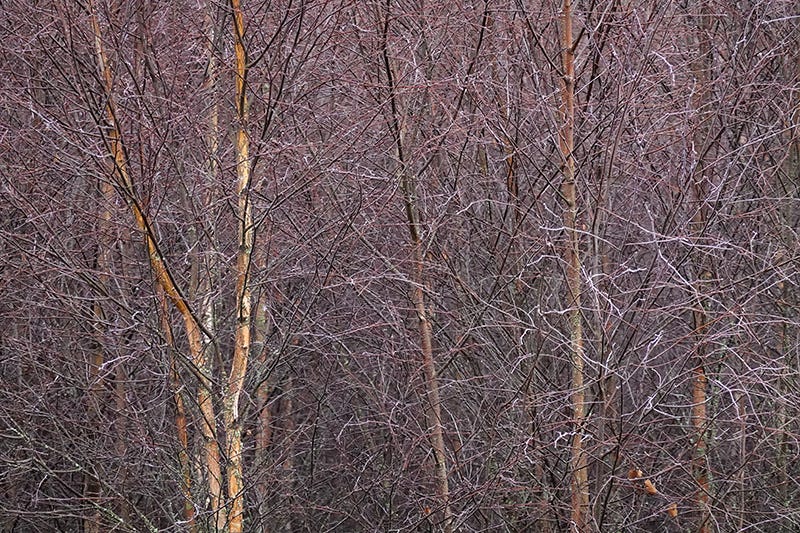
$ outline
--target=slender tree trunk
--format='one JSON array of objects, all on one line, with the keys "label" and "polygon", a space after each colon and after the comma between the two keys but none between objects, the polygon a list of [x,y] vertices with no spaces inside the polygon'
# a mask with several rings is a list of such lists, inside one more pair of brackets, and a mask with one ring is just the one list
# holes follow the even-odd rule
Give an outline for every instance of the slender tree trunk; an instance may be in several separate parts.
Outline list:
[{"label": "slender tree trunk", "polygon": [[172,330],[168,315],[168,301],[161,285],[156,282],[155,290],[159,303],[159,318],[161,330],[168,350],[170,369],[170,385],[172,392],[175,410],[175,423],[178,442],[178,462],[181,475],[181,491],[184,498],[183,519],[190,533],[195,533],[197,529],[195,518],[195,510],[192,495],[192,477],[189,450],[189,438],[186,411],[182,393],[183,388],[179,374]]},{"label": "slender tree trunk", "polygon": [[286,442],[285,458],[282,464],[282,477],[283,491],[282,498],[288,508],[285,521],[280,529],[285,533],[290,533],[294,531],[295,518],[297,510],[293,500],[295,480],[294,443],[296,439],[295,433],[296,429],[293,396],[293,380],[291,374],[286,377],[280,409],[284,423],[283,430],[285,444]]},{"label": "slender tree trunk", "polygon": [[96,58],[105,86],[107,127],[104,131],[114,166],[114,178],[117,188],[124,197],[130,208],[139,229],[143,234],[148,257],[156,279],[183,317],[193,363],[200,376],[197,395],[198,406],[203,419],[200,424],[204,440],[205,454],[204,458],[209,498],[217,530],[224,530],[226,520],[223,505],[220,454],[216,433],[216,420],[211,392],[212,381],[210,375],[203,370],[208,367],[201,334],[201,327],[177,286],[163,259],[154,234],[152,224],[143,210],[134,188],[127,164],[127,158],[115,109],[113,95],[113,74],[103,46],[102,36],[93,1],[88,4],[95,42]]},{"label": "slender tree trunk", "polygon": [[[614,364],[611,360],[612,347],[608,337],[609,327],[608,318],[612,314],[607,303],[601,300],[599,292],[607,287],[603,280],[609,279],[608,257],[605,236],[607,204],[607,188],[603,168],[596,167],[594,186],[599,188],[596,198],[595,213],[591,241],[591,274],[600,287],[594,291],[594,324],[596,343],[596,351],[600,365],[598,380],[598,415],[593,421],[597,426],[596,443],[606,443],[609,434],[614,431],[613,422],[617,417],[615,406],[617,391],[617,373],[608,370]],[[593,486],[596,500],[600,498],[604,486],[611,490],[608,480],[613,473],[613,467],[607,461],[596,461],[594,472],[595,478]],[[602,506],[596,505],[595,522],[600,525],[605,510]]]},{"label": "slender tree trunk", "polygon": [[251,336],[251,304],[250,271],[254,238],[254,230],[250,197],[251,167],[249,152],[249,139],[247,131],[248,110],[247,87],[247,57],[244,41],[244,24],[240,1],[232,0],[235,61],[235,97],[238,126],[236,133],[236,160],[239,230],[239,244],[236,268],[237,281],[236,288],[236,301],[237,315],[234,352],[228,378],[224,407],[224,415],[228,458],[227,469],[228,495],[230,512],[229,525],[230,533],[241,533],[243,529],[242,431],[239,409],[239,400],[243,387],[250,352]]},{"label": "slender tree trunk", "polygon": [[697,488],[697,495],[696,499],[701,515],[698,533],[709,533],[708,507],[709,483],[707,465],[707,444],[708,420],[706,403],[708,383],[704,365],[705,355],[705,348],[703,344],[703,338],[707,325],[706,315],[703,307],[703,302],[699,301],[695,304],[699,307],[693,312],[694,330],[697,338],[695,352],[693,357],[692,400],[692,410],[691,419],[696,437],[693,458],[693,471]]},{"label": "slender tree trunk", "polygon": [[577,225],[577,200],[575,176],[574,143],[574,128],[575,114],[574,91],[575,78],[572,27],[572,8],[570,0],[564,0],[562,7],[562,28],[561,39],[563,76],[562,99],[562,126],[560,136],[563,179],[560,192],[566,204],[563,216],[567,240],[565,253],[567,296],[569,309],[568,320],[572,374],[571,385],[574,435],[572,439],[570,464],[571,518],[571,530],[583,533],[588,528],[589,488],[586,457],[583,448],[582,434],[585,422],[584,359],[584,342],[582,326],[581,301],[582,286],[580,257],[579,253],[580,237]]},{"label": "slender tree trunk", "polygon": [[[95,345],[91,355],[89,370],[89,404],[87,412],[90,420],[90,427],[94,428],[97,435],[102,435],[101,427],[104,423],[102,406],[106,404],[105,386],[106,380],[102,370],[105,360],[105,327],[106,317],[104,308],[100,300],[96,299],[93,304],[93,313],[95,321]],[[109,234],[111,213],[110,207],[115,193],[109,181],[101,180],[100,185],[101,196],[100,201],[101,207],[98,222],[98,239],[95,268],[98,273],[98,285],[101,292],[105,294],[108,289],[108,273],[110,269],[112,239]],[[102,517],[99,509],[101,493],[100,483],[95,474],[86,473],[84,484],[84,498],[94,507],[84,520],[84,532],[89,533],[100,533]]]},{"label": "slender tree trunk", "polygon": [[392,62],[389,53],[388,40],[391,0],[387,0],[382,29],[383,34],[382,59],[388,87],[391,110],[390,128],[395,142],[395,155],[400,166],[399,177],[413,252],[411,299],[417,316],[422,356],[422,367],[427,400],[426,417],[434,459],[434,474],[437,496],[441,510],[443,533],[452,533],[454,529],[454,519],[451,506],[447,463],[441,412],[441,402],[433,353],[432,330],[424,294],[425,281],[423,243],[415,198],[415,182],[407,173],[407,165],[404,146],[405,128],[401,122],[398,98],[396,92]]},{"label": "slender tree trunk", "polygon": [[[90,366],[90,406],[88,412],[93,424],[97,425],[102,424],[102,407],[107,401],[104,394],[106,378],[100,373],[105,360],[104,348],[105,324],[106,318],[104,309],[100,301],[94,301],[93,310],[96,322],[96,349],[93,354]],[[111,205],[115,194],[113,186],[109,180],[101,178],[100,185],[101,196],[100,201],[102,206],[98,223],[98,246],[96,260],[96,269],[99,274],[98,283],[100,288],[104,293],[108,291],[108,273],[110,269],[112,238],[110,234]],[[85,482],[85,496],[94,506],[94,510],[84,522],[84,532],[89,533],[99,533],[101,529],[101,514],[98,507],[100,495],[100,482],[91,474],[87,474]],[[99,36],[99,30],[94,13],[92,11],[92,20],[95,32],[95,45],[98,58],[104,57]]]},{"label": "slender tree trunk", "polygon": [[[216,179],[219,175],[219,105],[217,95],[218,72],[217,51],[218,33],[216,12],[218,5],[212,2],[207,3],[205,16],[206,50],[207,66],[203,85],[210,102],[206,118],[205,139],[208,151],[206,163],[206,178],[208,186],[202,200],[204,207],[210,206],[210,195]],[[198,273],[194,287],[200,307],[201,350],[205,356],[202,361],[203,366],[200,370],[202,376],[213,376],[215,372],[215,362],[218,354],[216,345],[212,341],[212,336],[216,330],[214,300],[212,295],[214,280],[219,268],[218,254],[196,255]],[[223,531],[228,524],[225,509],[223,510],[222,473],[219,469],[219,490],[216,520],[216,531]],[[216,246],[214,221],[210,220],[211,226],[205,229],[210,236],[211,246]],[[198,246],[200,239],[196,237]],[[209,380],[209,392],[211,391]]]},{"label": "slender tree trunk", "polygon": [[128,381],[124,360],[120,360],[115,363],[114,391],[115,415],[114,419],[115,431],[115,450],[117,459],[120,463],[117,476],[119,488],[116,500],[116,515],[126,524],[130,524],[130,508],[128,500],[125,496],[128,474],[128,462],[126,458],[128,437],[126,419],[128,409],[126,388]]},{"label": "slender tree trunk", "polygon": [[[780,395],[776,411],[777,425],[779,436],[779,440],[776,461],[778,480],[777,493],[780,504],[788,507],[791,503],[788,498],[790,479],[789,465],[790,447],[789,430],[790,418],[787,413],[786,402],[793,387],[792,378],[782,376],[779,380],[778,386]],[[792,352],[791,335],[788,325],[790,318],[790,313],[787,305],[790,298],[789,291],[786,290],[785,282],[781,282],[778,287],[781,293],[780,299],[777,306],[784,323],[779,325],[776,345],[778,353],[785,359],[787,364],[791,367]]]},{"label": "slender tree trunk", "polygon": [[[254,349],[258,356],[258,362],[259,370],[256,377],[258,383],[256,391],[257,426],[255,440],[255,467],[259,470],[266,468],[268,457],[268,451],[272,438],[272,413],[270,407],[269,364],[273,355],[266,345],[266,340],[268,332],[271,327],[267,306],[265,300],[267,296],[262,293],[261,300],[256,305],[254,320]],[[267,533],[268,529],[266,523],[268,509],[267,500],[270,488],[267,476],[262,474],[255,482],[256,503],[258,510],[259,521],[257,526],[259,533]],[[259,268],[265,268],[264,264],[259,257],[256,261]]]},{"label": "slender tree trunk", "polygon": [[[709,511],[709,501],[710,487],[708,461],[708,440],[711,429],[707,409],[706,338],[709,321],[705,300],[701,294],[706,290],[702,285],[713,277],[707,259],[699,255],[703,252],[696,252],[697,277],[695,291],[697,298],[692,314],[693,328],[695,336],[695,349],[692,360],[692,407],[691,420],[695,435],[695,442],[692,466],[697,489],[696,502],[700,514],[698,533],[711,533],[711,523]],[[710,89],[711,75],[711,46],[709,33],[712,14],[706,1],[701,1],[698,27],[699,33],[695,60],[691,66],[696,84],[693,104],[696,120],[692,146],[697,158],[691,177],[695,203],[692,225],[696,238],[702,237],[708,221],[706,203],[706,184],[711,178],[711,169],[706,167],[705,159],[712,143],[707,114],[703,107],[708,103],[707,93]]]},{"label": "slender tree trunk", "polygon": [[[209,209],[211,204],[210,198],[219,174],[219,104],[217,96],[218,72],[217,51],[216,47],[219,39],[216,12],[219,6],[210,1],[206,7],[205,21],[206,53],[207,64],[203,86],[209,100],[204,133],[207,150],[204,179],[206,187],[200,200],[204,209]],[[219,269],[219,254],[198,253],[194,256],[196,276],[192,287],[200,308],[198,318],[202,331],[201,340],[205,366],[200,370],[204,376],[213,376],[220,371],[217,347],[212,338],[216,331],[216,320],[213,290]],[[207,244],[216,250],[216,230],[215,223],[212,218],[198,233],[192,226],[197,250],[202,250],[200,235],[204,234],[208,236]],[[226,512],[221,507],[216,522],[217,531],[221,531],[228,526]],[[220,492],[220,503],[225,499]]]},{"label": "slender tree trunk", "polygon": [[[423,370],[428,402],[428,406],[426,418],[428,427],[431,432],[431,440],[435,461],[435,476],[437,488],[437,494],[443,507],[443,528],[446,533],[450,533],[454,530],[453,517],[449,499],[450,495],[448,479],[447,465],[441,411],[441,403],[432,345],[432,330],[424,295],[424,270],[423,245],[419,237],[419,232],[416,221],[412,218],[408,221],[411,227],[414,250],[414,274],[412,278],[412,300],[416,311],[421,339],[421,345],[423,360]],[[413,207],[410,203],[412,197],[410,192],[406,192],[407,213],[412,213]],[[407,191],[408,183],[403,188]]]},{"label": "slender tree trunk", "polygon": [[[208,2],[206,16],[206,56],[208,61],[204,86],[207,95],[211,102],[206,119],[206,143],[208,150],[206,167],[207,173],[206,180],[212,184],[216,181],[220,174],[219,153],[219,101],[217,96],[218,72],[218,66],[216,44],[218,40],[218,33],[216,12],[218,5],[214,2]],[[205,272],[197,277],[196,289],[202,303],[200,319],[205,331],[212,333],[216,330],[214,304],[211,294],[215,278],[219,271],[219,262],[217,253],[210,257],[198,258],[198,268],[205,267]],[[214,246],[216,246],[216,228],[215,221],[211,220],[207,229]],[[204,334],[204,348],[211,351],[216,349],[208,336]],[[208,209],[211,203],[210,192],[204,194],[203,204]],[[210,185],[206,191],[214,190]],[[206,370],[211,374],[211,368]]]},{"label": "slender tree trunk", "polygon": [[[201,199],[203,209],[211,209],[211,193],[220,174],[219,155],[219,102],[217,97],[218,67],[216,46],[219,37],[217,27],[216,11],[219,7],[214,2],[208,2],[204,25],[206,34],[206,52],[207,64],[203,86],[207,98],[210,102],[207,113],[204,136],[208,151],[205,163],[206,174],[202,177],[206,187]],[[200,321],[203,332],[203,346],[208,355],[209,367],[203,371],[213,375],[213,363],[217,357],[216,347],[211,338],[216,330],[216,323],[213,293],[212,289],[219,271],[219,254],[210,254],[197,252],[193,258],[191,284],[192,295],[200,302]],[[200,234],[208,235],[212,249],[217,250],[215,221],[211,219],[199,232],[193,225],[189,228],[192,246],[198,250],[202,249]],[[191,201],[187,197],[187,207],[191,209]]]}]

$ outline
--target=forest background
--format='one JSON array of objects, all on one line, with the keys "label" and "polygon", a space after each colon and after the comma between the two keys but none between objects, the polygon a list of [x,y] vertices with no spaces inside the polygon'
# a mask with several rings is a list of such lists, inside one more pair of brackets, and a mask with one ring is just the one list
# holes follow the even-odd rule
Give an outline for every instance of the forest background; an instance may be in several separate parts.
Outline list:
[{"label": "forest background", "polygon": [[250,1],[0,1],[0,532],[67,531],[297,532],[352,531],[797,531],[800,527],[800,235],[800,18],[795,1],[461,0],[310,0]]}]

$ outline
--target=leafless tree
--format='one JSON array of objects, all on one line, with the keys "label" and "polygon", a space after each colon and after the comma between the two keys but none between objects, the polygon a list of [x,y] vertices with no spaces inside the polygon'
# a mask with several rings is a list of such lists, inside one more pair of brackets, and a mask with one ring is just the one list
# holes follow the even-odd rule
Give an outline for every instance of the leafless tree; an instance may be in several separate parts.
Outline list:
[{"label": "leafless tree", "polygon": [[677,531],[798,530],[798,435],[800,160],[798,18],[793,1],[602,2],[368,0],[172,2],[97,0],[83,3],[4,2],[0,19],[0,380],[0,531]]}]

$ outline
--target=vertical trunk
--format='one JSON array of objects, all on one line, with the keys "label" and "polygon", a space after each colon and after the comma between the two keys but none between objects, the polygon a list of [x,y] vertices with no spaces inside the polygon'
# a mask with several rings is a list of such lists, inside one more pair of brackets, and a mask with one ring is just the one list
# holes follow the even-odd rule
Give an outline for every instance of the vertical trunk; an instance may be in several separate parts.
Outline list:
[{"label": "vertical trunk", "polygon": [[737,474],[737,483],[739,486],[738,516],[738,530],[742,532],[745,528],[745,517],[747,513],[746,504],[746,500],[748,493],[748,489],[746,482],[748,474],[747,469],[748,458],[747,451],[747,430],[748,426],[747,417],[747,403],[745,394],[742,392],[737,392],[736,402],[739,431],[738,440],[739,448],[738,452],[739,456],[739,468]]},{"label": "vertical trunk", "polygon": [[[104,392],[106,379],[101,372],[105,359],[105,312],[102,304],[98,298],[93,304],[93,313],[95,321],[95,345],[91,355],[89,370],[89,401],[88,412],[90,427],[96,431],[96,435],[101,435],[102,415],[102,406],[107,403]],[[109,232],[111,213],[110,206],[113,201],[114,190],[108,181],[103,180],[100,184],[101,197],[100,202],[101,208],[97,231],[98,238],[95,267],[98,274],[98,287],[103,294],[108,290],[108,274],[110,267],[110,253],[112,242]],[[98,506],[101,493],[99,480],[91,473],[86,473],[84,483],[84,498],[94,507],[84,520],[84,532],[89,533],[99,533],[101,529],[101,514]]]},{"label": "vertical trunk", "polygon": [[709,483],[707,465],[707,442],[708,420],[706,404],[708,383],[704,365],[705,353],[703,342],[704,333],[707,325],[707,318],[701,300],[693,312],[694,329],[696,337],[696,346],[693,358],[692,399],[692,408],[691,419],[696,437],[693,458],[693,473],[697,487],[697,495],[696,499],[700,512],[700,524],[698,529],[699,533],[710,533],[710,527],[708,517],[708,507]]},{"label": "vertical trunk", "polygon": [[[788,493],[790,474],[788,470],[789,465],[790,445],[787,426],[790,422],[787,411],[785,399],[792,387],[792,379],[781,376],[778,384],[780,395],[776,411],[777,425],[779,429],[779,441],[776,462],[778,477],[777,494],[781,505],[789,506]],[[791,366],[790,356],[792,352],[788,322],[790,318],[786,304],[790,297],[783,281],[778,287],[782,294],[778,305],[783,321],[779,326],[779,330],[777,338],[777,350],[781,357],[787,359],[787,364]],[[744,486],[741,491],[744,493]]]},{"label": "vertical trunk", "polygon": [[147,217],[135,192],[132,180],[128,171],[127,160],[115,109],[113,95],[113,73],[102,44],[102,35],[93,2],[88,4],[95,43],[96,59],[104,83],[107,126],[103,128],[114,167],[113,180],[130,207],[138,228],[143,233],[146,249],[154,276],[183,318],[193,363],[200,376],[197,395],[198,405],[203,419],[201,423],[205,451],[204,458],[209,498],[215,518],[217,530],[223,530],[226,522],[222,498],[220,455],[216,434],[216,420],[211,393],[211,375],[203,370],[207,368],[207,356],[203,348],[200,326],[166,266],[154,235],[151,221]]},{"label": "vertical trunk", "polygon": [[[266,301],[267,295],[264,289],[255,304],[253,331],[254,335],[253,350],[254,354],[258,354],[258,371],[255,377],[257,382],[256,395],[257,425],[254,446],[254,459],[255,469],[263,472],[268,460],[268,451],[272,436],[272,414],[269,403],[270,397],[270,362],[277,355],[265,345],[272,326]],[[268,529],[266,523],[268,512],[267,500],[270,489],[268,477],[262,474],[255,482],[255,505],[258,510],[259,521],[255,526],[258,533],[266,533]],[[257,253],[254,260],[257,269],[262,271],[266,269],[266,263],[263,253]]]},{"label": "vertical trunk", "polygon": [[[454,530],[453,517],[449,499],[450,497],[441,411],[441,403],[432,345],[432,331],[424,296],[424,258],[417,223],[412,217],[409,221],[414,249],[414,273],[412,279],[412,300],[417,316],[419,328],[423,362],[423,371],[428,403],[426,418],[428,427],[431,433],[431,442],[435,460],[435,476],[438,496],[443,507],[443,528],[446,533],[450,533]],[[408,189],[409,185],[406,178],[401,178],[405,183],[404,188],[408,215],[413,214],[412,193]]]},{"label": "vertical trunk", "polygon": [[[101,374],[101,368],[104,363],[105,312],[102,305],[98,300],[94,302],[93,311],[96,322],[96,349],[93,354],[90,366],[90,406],[88,411],[91,422],[99,429],[102,414],[101,407],[107,402],[104,397],[105,379]],[[98,244],[96,260],[96,269],[99,274],[98,279],[99,288],[104,292],[108,290],[108,273],[110,265],[110,254],[112,242],[110,233],[111,206],[115,192],[113,187],[109,181],[101,178],[100,185],[102,207],[98,223]],[[94,507],[93,511],[84,522],[84,531],[88,533],[99,533],[101,529],[101,517],[97,500],[100,496],[100,483],[92,474],[86,474],[84,489],[86,498]],[[92,20],[95,31],[95,45],[98,58],[104,58],[96,20],[93,15]],[[111,138],[112,146],[115,141]]]},{"label": "vertical trunk", "polygon": [[190,533],[195,533],[197,529],[195,519],[195,510],[192,497],[192,478],[189,454],[189,438],[186,411],[181,390],[182,385],[178,371],[173,335],[168,315],[168,303],[162,287],[155,283],[155,290],[159,303],[159,315],[160,325],[169,354],[170,374],[170,385],[173,397],[175,412],[175,423],[178,442],[178,459],[181,476],[181,491],[184,497],[183,518]]},{"label": "vertical trunk", "polygon": [[130,511],[129,504],[125,496],[128,473],[128,465],[126,457],[128,440],[126,419],[127,407],[126,390],[127,378],[124,361],[120,360],[116,363],[114,381],[114,392],[115,414],[114,421],[116,437],[115,448],[116,458],[120,463],[118,477],[120,486],[117,491],[116,504],[116,514],[123,523],[128,524],[130,520]]},{"label": "vertical trunk", "polygon": [[[217,78],[217,58],[216,53],[217,33],[215,11],[217,5],[209,1],[205,18],[207,69],[205,75],[204,86],[211,101],[206,120],[205,138],[208,151],[206,167],[207,174],[206,178],[213,183],[219,172],[218,154],[219,150],[219,107],[216,90]],[[201,306],[199,320],[200,327],[202,331],[200,348],[204,356],[198,363],[204,365],[198,368],[203,379],[214,375],[214,362],[217,355],[216,348],[210,337],[215,330],[214,302],[211,295],[214,275],[218,271],[217,254],[198,254],[195,259],[198,272],[194,288]],[[214,485],[215,495],[212,499],[212,505],[216,514],[215,525],[216,531],[223,531],[228,521],[223,507],[222,476],[221,468],[218,464],[215,474],[217,481]],[[216,419],[214,421],[214,444],[219,454],[219,442],[216,436]],[[206,192],[202,200],[204,206],[208,206],[210,193]],[[210,395],[212,384],[209,378],[204,386]],[[214,244],[215,227],[211,226],[208,230]],[[203,434],[208,446],[209,431]],[[206,190],[214,190],[210,184]],[[199,251],[199,235],[196,237]]]},{"label": "vertical trunk", "polygon": [[[709,321],[702,293],[704,289],[702,284],[713,277],[706,259],[700,256],[698,251],[695,257],[697,272],[695,292],[698,296],[692,313],[695,347],[692,363],[692,406],[691,419],[696,438],[693,457],[693,473],[697,489],[696,503],[700,514],[698,533],[711,533],[711,524],[709,510],[709,500],[710,488],[707,449],[710,429],[707,408],[707,395],[708,381],[706,373],[706,332]],[[695,115],[695,130],[692,141],[696,157],[695,166],[691,177],[694,196],[696,202],[692,219],[693,232],[697,238],[703,235],[707,225],[706,200],[706,184],[710,179],[710,172],[704,161],[712,141],[705,110],[711,75],[711,46],[709,34],[711,13],[706,2],[700,1],[698,46],[692,68],[696,86],[693,104]]]},{"label": "vertical trunk", "polygon": [[[128,362],[128,357],[117,357],[114,366],[114,378],[113,382],[114,404],[115,453],[118,466],[114,474],[116,479],[115,502],[115,511],[122,524],[131,524],[131,513],[135,511],[129,499],[128,487],[133,483],[134,477],[129,482],[129,469],[130,461],[127,456],[130,438],[128,432],[128,415],[129,411],[128,398],[129,379],[127,374]],[[124,258],[134,256],[131,244],[130,233],[126,231],[120,234],[115,235],[113,240],[117,244],[119,255],[122,260],[121,272],[124,278],[128,278],[128,272],[126,272]],[[131,338],[130,333],[126,333],[124,337],[123,350],[130,344]],[[109,187],[109,199],[113,200],[113,187]]]},{"label": "vertical trunk", "polygon": [[574,95],[574,55],[572,29],[572,8],[570,0],[564,0],[562,7],[562,29],[561,38],[563,78],[562,99],[562,126],[559,138],[562,157],[562,178],[561,193],[566,205],[563,216],[567,242],[565,253],[569,335],[572,373],[571,384],[574,434],[571,445],[570,476],[571,508],[571,530],[578,532],[586,531],[589,503],[589,489],[586,458],[583,448],[582,433],[585,420],[584,359],[584,345],[581,310],[581,294],[582,288],[579,249],[580,240],[577,224],[577,199],[575,178],[574,141],[574,122],[575,118]]},{"label": "vertical trunk", "polygon": [[[617,417],[615,406],[617,390],[617,374],[609,370],[613,364],[610,360],[612,350],[607,334],[611,327],[607,319],[611,314],[608,305],[600,299],[599,291],[595,290],[594,309],[594,327],[596,334],[596,352],[600,362],[598,379],[599,409],[598,416],[593,420],[597,425],[596,442],[605,443],[609,432],[613,430],[613,422]],[[597,168],[595,174],[595,184],[598,188],[591,241],[591,275],[597,282],[601,290],[605,288],[603,280],[608,279],[608,256],[605,238],[607,203],[607,186],[603,168]],[[611,489],[607,482],[614,469],[605,461],[596,461],[594,473],[596,477],[593,484],[595,497],[599,498],[604,487]],[[602,527],[604,506],[596,506],[598,511],[596,517],[598,525]]]},{"label": "vertical trunk", "polygon": [[[217,39],[216,18],[213,11],[217,7],[213,2],[209,2],[209,10],[207,23],[208,41],[207,57],[208,61],[206,87],[212,101],[208,114],[207,123],[206,140],[209,152],[207,165],[208,179],[214,182],[219,175],[219,103],[217,97],[217,63],[215,45]],[[213,300],[210,294],[213,281],[217,275],[219,270],[217,255],[207,258],[207,274],[200,277],[198,291],[202,299],[201,322],[210,333],[216,330]],[[211,220],[210,234],[216,246],[216,224]],[[210,338],[205,338],[205,345],[210,349],[214,349]],[[208,194],[204,200],[204,206],[210,205],[211,201]]]},{"label": "vertical trunk", "polygon": [[238,234],[239,242],[236,269],[237,280],[236,289],[237,318],[233,358],[228,378],[224,407],[224,415],[228,457],[227,474],[230,514],[229,527],[230,533],[241,533],[243,529],[242,431],[239,415],[239,399],[243,386],[250,352],[251,334],[251,291],[249,278],[254,237],[250,196],[251,169],[249,155],[249,140],[247,130],[248,108],[247,93],[247,57],[244,42],[244,24],[240,1],[232,0],[235,61],[235,98],[238,123],[236,134],[236,160],[239,230]]},{"label": "vertical trunk", "polygon": [[285,385],[285,390],[282,399],[281,411],[284,422],[283,431],[287,448],[285,452],[285,459],[282,464],[283,476],[282,475],[283,491],[282,498],[288,508],[285,521],[281,529],[285,533],[292,533],[294,527],[296,508],[292,501],[292,497],[294,492],[294,448],[293,444],[296,438],[295,433],[296,428],[295,424],[293,398],[293,380],[291,374],[286,376]]},{"label": "vertical trunk", "polygon": [[[781,505],[788,509],[792,505],[790,491],[792,484],[792,475],[790,470],[792,449],[789,426],[793,419],[787,410],[788,399],[797,386],[791,371],[781,376],[778,382],[779,392],[776,416],[779,433],[776,463],[778,478],[777,494]],[[775,342],[777,354],[785,361],[786,369],[796,369],[798,365],[795,348],[798,344],[797,329],[792,327],[792,320],[797,318],[797,312],[800,308],[797,304],[796,291],[791,289],[791,284],[783,280],[776,285],[777,292],[775,305],[781,318]],[[789,198],[800,198],[800,131],[796,122],[800,115],[800,106],[795,106],[796,111],[794,115],[789,117],[787,130],[788,153],[784,163],[785,174],[795,180],[785,191]],[[787,250],[799,250],[795,232],[788,229],[792,227],[792,221],[797,219],[796,209],[791,202],[785,202],[780,214],[783,224],[783,241]],[[776,263],[786,261],[786,254],[782,251],[775,259]],[[795,62],[800,67],[800,56]],[[785,525],[783,530],[790,530]]]},{"label": "vertical trunk", "polygon": [[417,316],[422,356],[422,364],[427,403],[426,412],[426,422],[430,435],[430,440],[435,462],[434,469],[437,497],[441,508],[442,524],[444,533],[452,533],[454,529],[454,519],[451,506],[447,464],[441,413],[441,403],[437,376],[433,354],[432,329],[424,296],[425,278],[424,265],[425,261],[422,238],[415,197],[415,186],[413,178],[408,176],[404,145],[405,129],[401,122],[399,104],[396,92],[392,63],[389,53],[388,40],[391,0],[387,0],[382,29],[382,56],[384,72],[386,76],[391,110],[390,127],[395,142],[395,155],[400,167],[399,178],[412,247],[413,260],[411,280],[411,298]]},{"label": "vertical trunk", "polygon": [[[211,194],[220,172],[219,163],[219,104],[217,96],[218,64],[217,65],[216,46],[218,36],[216,11],[217,5],[210,1],[207,6],[205,25],[207,67],[203,86],[211,102],[206,119],[205,141],[208,150],[204,180],[207,186],[201,202],[204,209],[209,209],[211,204]],[[214,303],[212,291],[219,268],[218,254],[207,254],[197,253],[194,259],[193,289],[200,302],[200,322],[203,327],[203,346],[209,355],[209,367],[203,370],[210,375],[214,373],[212,363],[217,355],[216,348],[209,335],[213,335],[216,328]],[[202,232],[208,234],[212,249],[216,249],[216,225],[212,218]],[[194,237],[193,242],[196,248],[200,250],[200,237],[194,228],[190,227]]]}]

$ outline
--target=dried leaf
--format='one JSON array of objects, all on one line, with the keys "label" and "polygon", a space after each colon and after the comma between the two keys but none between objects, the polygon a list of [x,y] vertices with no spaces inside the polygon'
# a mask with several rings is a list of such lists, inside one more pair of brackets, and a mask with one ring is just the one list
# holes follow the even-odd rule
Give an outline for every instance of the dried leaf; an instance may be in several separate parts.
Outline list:
[{"label": "dried leaf", "polygon": [[630,469],[628,472],[628,479],[638,479],[642,477],[643,476],[643,472],[641,470],[637,469]]},{"label": "dried leaf", "polygon": [[678,515],[678,511],[677,504],[675,503],[670,503],[668,507],[667,506],[667,511],[668,515],[672,518],[676,518]]}]

